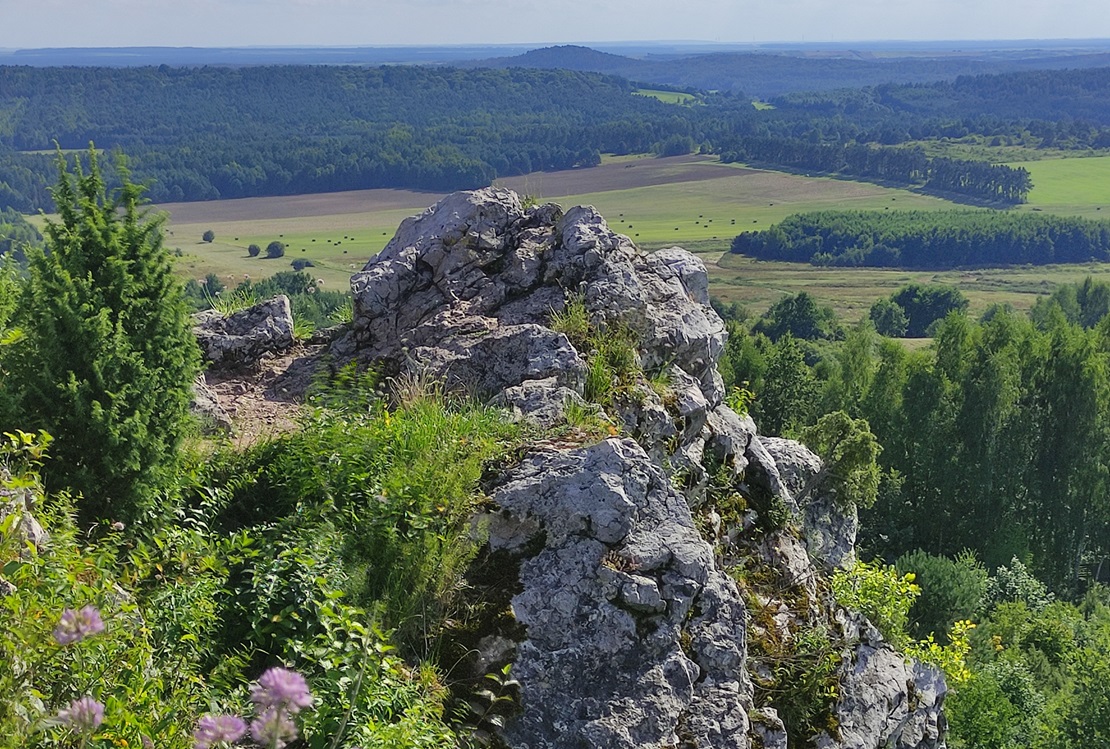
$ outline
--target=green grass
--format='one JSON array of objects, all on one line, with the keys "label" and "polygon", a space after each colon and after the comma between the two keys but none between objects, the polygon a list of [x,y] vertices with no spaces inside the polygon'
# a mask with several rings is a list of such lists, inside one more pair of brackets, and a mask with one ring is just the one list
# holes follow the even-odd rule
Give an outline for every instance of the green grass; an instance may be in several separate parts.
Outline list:
[{"label": "green grass", "polygon": [[694,251],[714,252],[724,250],[740,231],[764,229],[797,212],[836,208],[881,209],[896,206],[902,209],[940,209],[953,207],[950,202],[905,191],[828,178],[811,178],[774,172],[743,169],[732,165],[719,165],[720,169],[732,169],[736,174],[713,180],[702,180],[572,195],[542,196],[565,207],[582,204],[595,206],[606,218],[611,228],[628,236],[646,249],[678,245]]},{"label": "green grass", "polygon": [[1039,295],[1049,294],[1057,285],[1078,282],[1088,275],[1110,283],[1110,265],[1096,263],[961,271],[917,271],[869,268],[823,268],[802,264],[760,261],[726,253],[720,257],[708,256],[704,258],[709,269],[711,293],[728,302],[742,302],[758,315],[784,295],[806,291],[824,304],[828,304],[848,323],[866,317],[873,301],[890,294],[907,283],[943,283],[956,286],[970,299],[970,314],[978,315],[994,304],[1008,304],[1019,310],[1029,310]]},{"label": "green grass", "polygon": [[1030,172],[1033,184],[1028,203],[1024,210],[1041,210],[1058,214],[1110,219],[1110,155],[1097,157],[1042,160],[1011,163],[1011,166],[1024,167]]},{"label": "green grass", "polygon": [[700,103],[700,100],[695,95],[680,92],[646,89],[639,89],[633,92],[633,94],[653,98],[665,103],[672,104],[684,105],[688,106]]},{"label": "green grass", "polygon": [[[243,220],[186,224],[168,224],[165,242],[169,248],[182,250],[177,267],[186,276],[200,278],[212,271],[231,287],[246,277],[257,280],[291,268],[292,261],[301,257],[312,261],[315,267],[306,269],[316,277],[324,279],[326,288],[346,290],[351,274],[362,268],[368,259],[381,250],[392,236],[401,220],[419,210],[420,205],[411,209],[372,211],[361,214],[271,219],[256,219],[245,216]],[[272,260],[265,257],[265,248],[274,239],[287,245],[284,257]],[[216,234],[215,242],[205,243],[199,240],[206,229],[212,229]],[[253,243],[264,249],[259,257],[250,258],[246,248]]]}]

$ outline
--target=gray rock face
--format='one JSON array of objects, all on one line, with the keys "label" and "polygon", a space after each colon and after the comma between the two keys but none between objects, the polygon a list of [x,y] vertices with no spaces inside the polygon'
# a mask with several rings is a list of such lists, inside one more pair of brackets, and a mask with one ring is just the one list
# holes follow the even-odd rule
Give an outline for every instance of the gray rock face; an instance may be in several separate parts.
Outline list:
[{"label": "gray rock face", "polygon": [[677,248],[644,255],[625,236],[612,232],[594,208],[573,208],[564,215],[554,204],[524,210],[516,193],[496,188],[450,195],[420,215],[405,220],[385,249],[351,280],[354,299],[353,339],[337,342],[335,350],[341,354],[356,348],[363,359],[392,362],[397,371],[421,371],[488,398],[527,381],[554,377],[559,384],[581,394],[585,362],[565,337],[547,328],[553,313],[564,308],[568,294],[580,294],[595,325],[624,324],[642,340],[641,361],[647,371],[676,366],[692,379],[709,405],[720,403],[724,388],[714,366],[725,341],[724,325],[709,306],[706,271],[699,259]]},{"label": "gray rock face", "polygon": [[193,386],[193,399],[191,405],[191,413],[200,420],[202,429],[207,433],[229,432],[233,427],[232,420],[225,409],[221,406],[215,392],[207,384],[202,374],[195,380]]},{"label": "gray rock face", "polygon": [[820,564],[828,569],[836,568],[849,569],[854,565],[856,557],[854,547],[858,530],[858,516],[854,507],[844,507],[837,500],[835,492],[822,480],[821,473],[824,466],[820,458],[805,446],[795,441],[770,437],[760,437],[761,441],[773,459],[786,488],[793,496],[801,514],[800,523],[807,551]]},{"label": "gray rock face", "polygon": [[682,738],[702,747],[746,747],[751,689],[745,675],[744,607],[734,583],[714,566],[712,550],[695,530],[688,508],[664,474],[634,441],[613,439],[571,452],[537,452],[508,474],[491,497],[501,511],[490,518],[490,545],[495,549],[518,550],[542,538],[542,549],[520,566],[521,592],[511,600],[515,618],[526,627],[526,639],[518,644],[512,675],[523,684],[522,714],[510,724],[504,736],[509,745],[523,747],[670,747]]},{"label": "gray rock face", "polygon": [[225,317],[216,310],[209,310],[194,315],[194,331],[206,361],[210,363],[210,371],[255,367],[263,356],[288,350],[293,344],[293,321],[288,297],[281,295]]},{"label": "gray rock face", "polygon": [[820,749],[872,749],[877,746],[899,749],[929,749],[943,745],[944,723],[941,707],[947,690],[943,677],[937,669],[907,660],[887,647],[861,643],[845,657],[840,690],[841,697],[836,710],[839,736],[835,738],[825,733],[816,738],[816,746]]}]

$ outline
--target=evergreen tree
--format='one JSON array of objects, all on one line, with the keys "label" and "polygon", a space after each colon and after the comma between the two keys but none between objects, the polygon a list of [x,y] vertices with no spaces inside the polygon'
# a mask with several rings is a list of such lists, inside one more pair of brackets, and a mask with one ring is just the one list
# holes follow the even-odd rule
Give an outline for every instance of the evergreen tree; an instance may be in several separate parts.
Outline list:
[{"label": "evergreen tree", "polygon": [[54,194],[59,220],[47,223],[48,252],[31,252],[29,277],[18,320],[26,336],[13,357],[13,372],[20,403],[19,423],[5,426],[45,429],[56,437],[45,477],[51,489],[68,489],[83,495],[78,508],[83,523],[106,517],[127,520],[153,499],[152,493],[163,487],[185,424],[199,358],[181,285],[172,273],[170,256],[162,244],[161,221],[139,211],[142,188],[131,183],[125,167],[119,166],[121,188],[110,196],[102,179],[95,150],[89,149],[87,174],[78,159],[74,175],[59,156],[60,177]]}]

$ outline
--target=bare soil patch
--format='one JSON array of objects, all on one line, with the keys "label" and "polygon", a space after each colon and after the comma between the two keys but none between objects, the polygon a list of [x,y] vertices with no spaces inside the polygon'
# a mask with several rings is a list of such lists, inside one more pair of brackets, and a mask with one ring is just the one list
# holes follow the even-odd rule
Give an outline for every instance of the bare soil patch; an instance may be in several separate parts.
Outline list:
[{"label": "bare soil patch", "polygon": [[326,345],[298,344],[284,354],[263,359],[257,370],[218,376],[206,373],[206,381],[215,393],[218,401],[231,418],[234,426],[232,442],[237,448],[244,448],[295,430],[306,394],[312,383]]},{"label": "bare soil patch", "polygon": [[[343,192],[161,204],[153,207],[169,213],[174,224],[212,224],[245,220],[271,220],[356,214],[392,210],[420,211],[439,200],[445,193],[392,189],[373,189]],[[647,158],[605,164],[595,167],[554,172],[542,172],[496,180],[497,185],[542,198],[584,194],[683,182],[693,182],[734,177],[744,173],[757,174],[755,170],[722,167],[714,156],[677,156],[662,158]]]},{"label": "bare soil patch", "polygon": [[542,198],[605,192],[681,182],[693,182],[734,177],[745,173],[756,174],[755,170],[722,167],[715,156],[676,156],[661,158],[646,158],[606,164],[595,167],[554,172],[541,172],[495,180],[497,185]]}]

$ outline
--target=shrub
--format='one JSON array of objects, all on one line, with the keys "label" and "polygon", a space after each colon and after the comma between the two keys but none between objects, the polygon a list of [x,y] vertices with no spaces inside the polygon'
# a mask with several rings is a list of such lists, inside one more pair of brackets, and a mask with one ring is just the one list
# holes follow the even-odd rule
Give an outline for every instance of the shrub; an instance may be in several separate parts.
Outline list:
[{"label": "shrub", "polygon": [[890,643],[899,649],[910,643],[907,629],[910,608],[921,590],[914,582],[913,573],[901,574],[893,567],[858,561],[850,571],[837,570],[832,577],[831,585],[834,596],[839,605],[858,612],[867,617]]},{"label": "shrub", "polygon": [[78,162],[76,175],[67,174],[64,161],[59,157],[60,178],[54,194],[60,220],[48,222],[49,252],[31,252],[26,297],[17,317],[27,339],[13,348],[11,359],[24,426],[47,430],[55,436],[53,459],[44,470],[48,488],[67,488],[82,495],[78,507],[83,523],[102,517],[127,520],[136,515],[140,504],[155,502],[155,491],[168,485],[178,446],[185,430],[199,356],[181,285],[173,273],[171,257],[162,244],[161,220],[147,218],[138,211],[142,189],[131,183],[123,166],[118,172],[122,186],[114,195],[107,195],[94,150],[89,149],[87,174]]},{"label": "shrub", "polygon": [[1054,600],[1053,594],[1047,591],[1047,587],[1033,576],[1028,569],[1018,558],[1014,556],[1009,567],[1003,565],[987,580],[984,602],[985,607],[992,607],[1002,602],[1017,601],[1023,602],[1032,610],[1039,611]]},{"label": "shrub", "polygon": [[213,242],[215,238],[215,233],[211,230],[206,230],[202,236],[202,240],[207,243]]},{"label": "shrub", "polygon": [[261,249],[259,245],[253,243],[248,246],[247,250],[249,257],[257,257],[261,253]]},{"label": "shrub", "polygon": [[285,252],[285,244],[276,240],[271,242],[267,245],[266,252],[267,258],[274,259],[284,256]]},{"label": "shrub", "polygon": [[944,637],[956,621],[970,619],[979,612],[987,584],[987,573],[970,552],[959,555],[955,560],[929,554],[921,550],[901,556],[894,565],[900,573],[913,573],[922,591],[910,611],[910,633],[916,638],[931,636],[938,638]]}]

